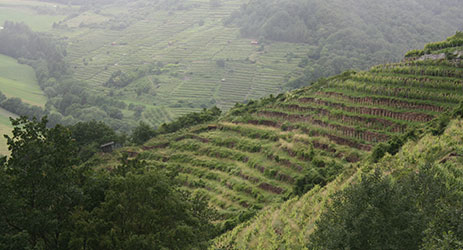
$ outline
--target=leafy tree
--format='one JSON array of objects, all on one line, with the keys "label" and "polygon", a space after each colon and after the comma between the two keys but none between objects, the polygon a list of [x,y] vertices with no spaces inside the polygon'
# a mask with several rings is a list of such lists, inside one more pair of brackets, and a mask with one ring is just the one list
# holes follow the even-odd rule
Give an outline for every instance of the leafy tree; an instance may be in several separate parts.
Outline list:
[{"label": "leafy tree", "polygon": [[317,228],[313,234],[309,248],[314,249],[419,249],[421,241],[421,234],[426,226],[421,223],[423,215],[415,205],[411,192],[404,187],[392,181],[390,177],[384,176],[377,170],[374,174],[362,176],[360,183],[354,185],[334,195],[332,202],[317,223]]},{"label": "leafy tree", "polygon": [[147,124],[143,122],[140,122],[139,124],[134,130],[132,134],[132,141],[137,144],[140,145],[147,141],[156,135],[156,131]]},{"label": "leafy tree", "polygon": [[130,160],[124,159],[122,165],[113,170],[113,175],[109,181],[109,187],[105,190],[104,201],[89,214],[80,213],[78,218],[79,224],[87,226],[77,238],[82,237],[75,242],[86,243],[90,249],[202,249],[207,248],[209,239],[216,235],[216,227],[210,222],[215,219],[215,213],[208,207],[208,199],[201,193],[192,195],[179,189],[173,176],[161,170],[151,168],[147,169],[144,163],[136,160]]},{"label": "leafy tree", "polygon": [[212,221],[216,220],[216,213],[208,206],[208,197],[201,193],[191,194],[181,189],[174,173],[148,166],[143,162],[122,158],[122,164],[111,171],[101,170],[97,171],[90,165],[76,166],[77,145],[91,141],[87,130],[82,128],[95,129],[99,123],[84,124],[80,122],[78,132],[74,134],[77,140],[73,139],[71,129],[59,125],[54,128],[47,128],[47,119],[29,121],[24,117],[12,121],[14,128],[12,137],[6,136],[12,157],[2,159],[0,173],[0,249],[206,249],[210,239],[216,236],[218,231]]},{"label": "leafy tree", "polygon": [[78,148],[78,158],[81,162],[85,162],[93,156],[93,154],[100,151],[100,145],[110,142],[114,142],[120,144],[124,144],[126,139],[124,135],[118,134],[110,127],[103,122],[93,120],[88,122],[79,122],[74,125],[68,127],[71,133],[72,138],[75,140],[75,143]]},{"label": "leafy tree", "polygon": [[12,137],[6,136],[11,154],[10,158],[5,159],[0,170],[1,185],[0,200],[0,245],[2,249],[67,249],[67,232],[72,229],[70,225],[70,215],[74,206],[81,200],[81,193],[76,183],[76,174],[73,166],[75,162],[76,148],[72,140],[69,130],[59,125],[51,129],[46,128],[47,121],[44,117],[41,121],[34,120],[30,121],[24,117],[11,120],[14,128]]},{"label": "leafy tree", "polygon": [[330,204],[317,223],[317,227],[311,238],[310,249],[461,249],[463,240],[463,205],[462,184],[463,173],[452,166],[426,164],[417,171],[404,170],[397,174],[396,181],[390,176],[383,176],[379,170],[369,175],[363,175],[361,182],[335,194]]}]

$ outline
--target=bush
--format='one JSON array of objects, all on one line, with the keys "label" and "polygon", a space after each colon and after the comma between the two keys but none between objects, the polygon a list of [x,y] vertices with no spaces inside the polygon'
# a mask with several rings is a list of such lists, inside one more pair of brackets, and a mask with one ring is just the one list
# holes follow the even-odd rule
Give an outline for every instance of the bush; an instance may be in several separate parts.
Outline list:
[{"label": "bush", "polygon": [[133,143],[140,145],[144,143],[150,139],[156,136],[156,131],[147,124],[143,122],[140,122],[138,126],[133,130],[132,136],[131,138]]},{"label": "bush", "polygon": [[423,216],[415,206],[410,193],[405,191],[403,187],[394,183],[389,177],[383,177],[381,171],[376,171],[373,175],[363,175],[361,182],[335,194],[332,202],[316,224],[317,228],[311,237],[310,249],[419,249],[421,238],[421,233],[424,228],[421,222]]}]

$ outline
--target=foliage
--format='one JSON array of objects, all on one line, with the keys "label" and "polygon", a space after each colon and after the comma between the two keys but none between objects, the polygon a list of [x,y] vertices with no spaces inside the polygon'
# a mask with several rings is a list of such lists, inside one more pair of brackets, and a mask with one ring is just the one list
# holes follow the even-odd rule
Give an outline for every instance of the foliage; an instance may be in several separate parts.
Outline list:
[{"label": "foliage", "polygon": [[[80,123],[70,129],[58,125],[50,129],[46,127],[47,119],[30,121],[23,117],[12,121],[14,126],[12,138],[6,135],[11,153],[10,158],[3,158],[0,172],[0,248],[5,249],[200,249],[206,248],[210,239],[217,234],[216,227],[210,222],[216,219],[215,212],[208,206],[208,197],[201,193],[192,194],[179,188],[175,174],[148,166],[143,162],[122,158],[122,164],[110,172],[97,170],[91,165],[75,166],[78,146],[92,141],[90,132],[103,133],[95,141],[115,132],[106,127],[97,130],[98,122]],[[95,130],[87,132],[86,128]]]},{"label": "foliage", "polygon": [[[95,249],[204,249],[207,245],[208,240],[216,234],[215,227],[210,223],[214,218],[214,213],[209,209],[207,197],[199,193],[191,195],[177,188],[173,179],[161,171],[155,170],[143,171],[143,163],[135,161],[131,168],[122,175],[117,174],[109,180],[109,187],[105,191],[105,197],[100,206],[92,211],[90,218],[77,218],[85,223],[97,222],[88,229],[99,230],[93,235],[82,235],[81,242],[89,242],[90,248]],[[126,168],[133,163],[128,162],[117,168]]]},{"label": "foliage", "polygon": [[46,128],[47,121],[43,119],[39,121],[35,120],[29,121],[23,117],[12,121],[14,128],[12,137],[6,136],[11,153],[11,157],[6,160],[1,169],[2,184],[0,198],[1,219],[0,224],[0,247],[6,249],[22,248],[27,249],[65,249],[72,226],[71,214],[74,208],[82,200],[81,191],[76,182],[76,174],[73,164],[75,162],[76,148],[67,129],[61,126],[50,129]]},{"label": "foliage", "polygon": [[147,124],[143,122],[140,122],[138,126],[133,130],[132,135],[132,141],[136,144],[140,145],[142,144],[153,137],[155,137],[157,133],[156,132],[156,131]]},{"label": "foliage", "polygon": [[326,185],[326,181],[324,177],[319,174],[316,170],[312,169],[310,171],[301,178],[298,179],[293,189],[293,194],[296,195],[302,195],[306,193],[310,190],[317,185],[321,185],[322,186]]},{"label": "foliage", "polygon": [[422,219],[422,215],[414,205],[412,196],[408,190],[393,181],[388,177],[383,177],[380,171],[376,171],[371,175],[363,175],[360,183],[348,188],[334,195],[331,204],[321,216],[316,229],[312,236],[309,248],[316,249],[419,249],[421,234],[423,230]]},{"label": "foliage", "polygon": [[100,152],[100,146],[106,143],[113,142],[119,145],[123,145],[126,140],[125,135],[121,134],[117,134],[114,130],[104,123],[93,120],[88,122],[79,122],[75,124],[68,127],[71,133],[71,137],[72,137],[78,149],[77,157],[80,162],[85,162],[93,156],[96,152]]},{"label": "foliage", "polygon": [[53,38],[43,34],[31,31],[29,27],[22,23],[15,23],[6,21],[4,24],[4,28],[0,31],[0,45],[1,43],[0,53],[16,58],[22,58],[30,60],[45,60],[48,68],[48,74],[56,76],[66,71],[66,65],[64,62],[64,56],[67,55],[63,45],[56,42]]},{"label": "foliage", "polygon": [[18,23],[6,22],[4,28],[0,32],[0,43],[5,45],[0,48],[0,53],[8,55],[17,59],[21,63],[28,64],[34,68],[38,82],[41,88],[47,96],[48,100],[45,111],[38,107],[30,107],[17,98],[9,98],[2,103],[2,107],[16,114],[31,117],[36,117],[40,118],[50,113],[51,110],[57,110],[61,115],[54,115],[50,123],[51,126],[58,124],[71,125],[78,121],[89,121],[93,120],[104,121],[114,129],[121,131],[128,131],[130,128],[130,123],[122,123],[123,115],[120,109],[126,108],[126,104],[111,97],[99,94],[95,94],[88,90],[83,83],[78,81],[73,78],[64,59],[66,52],[64,44],[60,43],[57,39],[44,34],[31,31],[25,24]]},{"label": "foliage", "polygon": [[1,107],[11,112],[20,116],[25,116],[31,119],[35,118],[39,119],[46,115],[46,111],[41,108],[42,107],[30,105],[26,103],[25,103],[19,98],[15,97],[7,98],[0,90],[0,107]]},{"label": "foliage", "polygon": [[160,126],[158,130],[159,133],[170,133],[175,132],[181,129],[190,127],[199,124],[212,121],[217,119],[221,115],[221,110],[216,107],[209,109],[204,109],[200,112],[196,112],[184,115],[178,118],[174,121],[170,123],[165,123]]},{"label": "foliage", "polygon": [[421,249],[422,243],[425,249],[450,249],[454,247],[461,247],[463,232],[459,227],[463,213],[461,202],[461,194],[458,190],[462,184],[449,188],[448,186],[452,181],[453,176],[444,174],[440,168],[429,165],[422,166],[419,172],[400,178],[395,182],[389,177],[382,176],[378,169],[374,174],[363,176],[361,182],[350,187],[334,195],[332,202],[317,223],[317,228],[311,238],[310,248],[317,249],[405,249]]}]

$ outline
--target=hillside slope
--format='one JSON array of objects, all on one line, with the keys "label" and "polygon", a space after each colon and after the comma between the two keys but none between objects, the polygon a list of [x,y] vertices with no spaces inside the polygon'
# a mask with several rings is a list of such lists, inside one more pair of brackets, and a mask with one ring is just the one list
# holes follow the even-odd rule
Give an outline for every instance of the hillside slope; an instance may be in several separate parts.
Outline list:
[{"label": "hillside slope", "polygon": [[[225,111],[231,108],[237,102],[241,103],[309,84],[323,76],[331,76],[348,69],[365,69],[375,64],[396,61],[408,50],[449,35],[459,28],[463,3],[452,1],[419,1],[413,0],[384,2],[379,0],[372,1],[308,0],[289,1],[285,0],[259,1],[237,0],[136,0],[86,1],[37,0],[23,1],[5,0],[0,3],[0,20],[23,21],[32,27],[32,31],[45,31],[59,40],[59,44],[66,44],[65,71],[41,81],[49,102],[48,109],[59,122],[67,124],[95,119],[104,122],[116,130],[130,133],[141,120],[155,127],[190,112],[217,106]],[[63,93],[63,82],[80,87],[71,93]],[[243,32],[243,24],[255,25],[258,31]],[[260,31],[273,32],[289,39],[277,39]],[[300,33],[311,39],[290,39]]]},{"label": "hillside slope", "polygon": [[240,225],[230,232],[216,239],[213,249],[305,249],[309,242],[309,238],[315,227],[316,221],[334,193],[359,180],[362,173],[374,168],[379,168],[388,173],[399,173],[404,170],[415,171],[426,164],[430,164],[441,173],[452,176],[461,183],[463,158],[461,154],[463,147],[463,129],[463,120],[457,119],[451,122],[443,135],[439,136],[427,135],[417,141],[411,141],[406,144],[399,153],[393,156],[389,155],[375,165],[363,164],[361,168],[351,169],[338,177],[334,181],[323,187],[318,186],[302,196],[287,201],[280,205],[263,210],[253,219]]},{"label": "hillside slope", "polygon": [[[147,161],[150,165],[178,172],[178,177],[188,190],[205,192],[211,199],[211,205],[218,209],[225,230],[230,229],[253,216],[259,210],[280,204],[294,194],[301,195],[315,187],[311,192],[321,195],[317,190],[330,183],[330,187],[341,188],[333,180],[340,180],[368,160],[373,150],[373,160],[378,160],[387,152],[395,154],[413,133],[404,133],[434,120],[438,129],[445,123],[435,119],[441,114],[453,109],[463,100],[463,94],[460,90],[463,83],[463,73],[461,59],[462,34],[458,33],[446,41],[427,45],[424,51],[412,51],[403,62],[377,66],[366,72],[349,72],[321,81],[309,87],[242,105],[238,104],[217,122],[200,125],[171,134],[164,134],[152,139],[141,147],[123,148],[115,155],[103,155],[101,166],[107,168],[117,165],[116,159],[123,153]],[[232,234],[242,233],[237,228]],[[381,147],[375,147],[382,142]],[[316,218],[308,216],[309,220]]]}]

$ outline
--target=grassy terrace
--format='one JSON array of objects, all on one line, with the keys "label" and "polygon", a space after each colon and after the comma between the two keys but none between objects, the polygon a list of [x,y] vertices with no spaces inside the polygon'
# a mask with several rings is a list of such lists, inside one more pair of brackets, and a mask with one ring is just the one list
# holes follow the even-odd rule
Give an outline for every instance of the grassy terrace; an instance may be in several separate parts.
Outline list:
[{"label": "grassy terrace", "polygon": [[[377,143],[386,141],[405,132],[410,128],[420,126],[456,106],[463,96],[460,89],[463,78],[452,72],[458,72],[461,66],[456,59],[440,61],[411,61],[374,67],[368,72],[350,72],[321,81],[309,87],[242,105],[235,106],[219,121],[155,138],[140,148],[121,149],[154,165],[179,171],[185,189],[201,190],[210,195],[212,204],[219,209],[223,220],[234,218],[245,211],[265,209],[256,219],[262,223],[261,218],[271,224],[266,208],[271,207],[288,198],[301,179],[314,186],[327,185],[345,171],[359,165],[370,153]],[[260,228],[248,229],[243,226],[226,236],[227,241],[234,241],[237,234],[252,239],[251,245],[259,244],[256,233]],[[302,211],[317,203],[317,199],[323,195],[318,187],[313,190],[313,200],[304,205],[296,200],[288,202],[288,210],[294,202]],[[403,67],[423,67],[431,66],[433,71],[404,71]],[[292,226],[274,231],[264,231],[269,234],[284,235],[285,230],[292,231]],[[347,177],[338,177],[339,184],[345,182]],[[237,95],[241,94],[240,89],[230,90]],[[293,219],[274,223],[292,223]]]},{"label": "grassy terrace", "polygon": [[[460,73],[462,66],[460,57],[436,61],[430,60],[421,61],[417,56],[414,60],[374,67],[369,72],[352,72],[326,80],[307,88],[289,93],[285,96],[269,101],[262,101],[255,105],[241,106],[242,111],[228,117],[237,123],[259,124],[260,128],[270,127],[276,133],[298,133],[298,137],[293,137],[293,142],[298,140],[302,134],[309,145],[315,146],[314,141],[321,137],[329,147],[323,147],[326,155],[354,153],[358,155],[359,165],[371,165],[366,159],[368,148],[359,149],[359,145],[375,146],[377,141],[373,140],[381,135],[389,137],[403,133],[408,128],[421,125],[457,105],[463,98],[461,90],[463,77]],[[358,179],[361,171],[357,165],[346,164],[347,159],[341,158],[345,171],[329,184],[317,186],[303,196],[294,198],[276,206],[269,206],[251,220],[242,224],[217,239],[213,249],[277,249],[281,248],[300,249],[305,246],[315,226],[315,222],[329,199],[329,195],[344,188],[350,183]],[[450,171],[451,167],[461,166],[461,159],[443,160],[454,154],[452,150],[459,151],[461,147],[461,121],[453,121],[441,137],[428,135],[418,141],[411,141],[405,145],[401,152],[394,156],[387,156],[378,163],[385,172],[405,168],[410,169],[426,162],[435,162],[435,167]],[[432,54],[433,50],[426,53]]]},{"label": "grassy terrace", "polygon": [[[330,200],[330,195],[345,188],[350,184],[359,180],[363,169],[351,169],[340,175],[336,179],[324,187],[318,186],[302,196],[291,199],[277,206],[266,208],[251,220],[241,224],[233,230],[216,239],[211,249],[278,249],[284,247],[291,249],[302,249],[307,245],[309,238],[315,227],[316,221]],[[463,122],[455,119],[449,126],[443,136],[434,136],[428,135],[418,141],[407,143],[397,155],[388,157],[379,162],[376,166],[387,171],[393,172],[404,168],[409,169],[416,169],[423,163],[433,163],[433,167],[441,169],[443,173],[452,173],[461,171],[462,157],[454,157],[445,162],[441,161],[452,152],[458,152],[462,146],[461,139]]]}]

